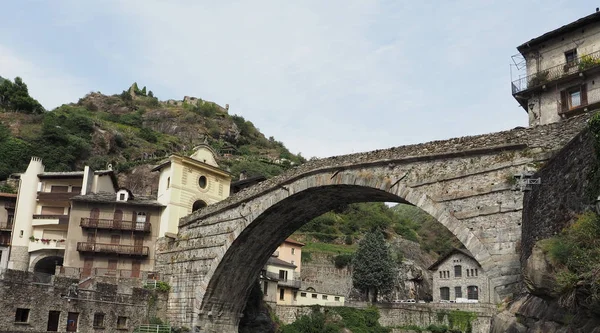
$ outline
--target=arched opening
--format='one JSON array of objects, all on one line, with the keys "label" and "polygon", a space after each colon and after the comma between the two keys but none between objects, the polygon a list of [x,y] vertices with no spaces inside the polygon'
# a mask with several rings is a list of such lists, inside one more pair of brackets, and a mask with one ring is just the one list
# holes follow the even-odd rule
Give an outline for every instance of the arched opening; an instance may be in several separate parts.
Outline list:
[{"label": "arched opening", "polygon": [[37,262],[34,267],[34,272],[38,272],[47,274],[54,275],[56,270],[56,266],[62,266],[63,262],[63,257],[59,256],[50,256],[42,258],[38,261]]},{"label": "arched opening", "polygon": [[202,200],[198,200],[194,202],[192,207],[192,211],[196,211],[203,208],[207,206],[207,203]]}]

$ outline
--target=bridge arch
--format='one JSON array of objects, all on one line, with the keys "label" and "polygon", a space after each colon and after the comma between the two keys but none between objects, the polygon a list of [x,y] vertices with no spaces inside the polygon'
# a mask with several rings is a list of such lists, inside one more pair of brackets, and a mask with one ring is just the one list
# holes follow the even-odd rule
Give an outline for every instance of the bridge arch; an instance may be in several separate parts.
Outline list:
[{"label": "bridge arch", "polygon": [[[487,249],[464,223],[455,218],[446,204],[435,202],[428,194],[405,185],[397,174],[398,170],[390,169],[386,167],[379,167],[371,170],[353,171],[342,171],[332,176],[331,172],[313,174],[283,185],[273,191],[268,195],[239,204],[236,222],[228,226],[230,231],[223,253],[218,260],[213,262],[206,273],[204,282],[195,292],[195,306],[200,316],[209,319],[223,316],[223,313],[229,314],[236,327],[239,316],[261,269],[279,244],[308,221],[343,204],[362,202],[395,202],[415,205],[431,215],[452,232],[472,253],[486,271],[491,268],[492,263],[490,254]],[[201,216],[192,223],[197,226],[218,224],[222,216]]]}]

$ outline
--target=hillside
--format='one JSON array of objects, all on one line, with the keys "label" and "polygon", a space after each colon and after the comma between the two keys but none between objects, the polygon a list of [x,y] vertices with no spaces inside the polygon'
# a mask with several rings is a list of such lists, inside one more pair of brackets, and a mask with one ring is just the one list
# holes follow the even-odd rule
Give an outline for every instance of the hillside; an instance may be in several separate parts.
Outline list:
[{"label": "hillside", "polygon": [[128,186],[135,192],[148,193],[154,191],[155,175],[149,173],[150,167],[171,153],[189,154],[196,145],[206,142],[222,155],[218,163],[237,177],[243,169],[251,176],[261,174],[267,177],[277,175],[290,166],[305,162],[301,156],[292,154],[283,144],[272,137],[267,138],[252,123],[237,115],[229,115],[228,110],[215,103],[187,96],[181,101],[161,101],[144,86],[141,90],[135,83],[128,89],[117,95],[105,95],[98,92],[89,93],[76,103],[65,104],[51,111],[44,110],[38,102],[29,95],[26,85],[19,77],[13,81],[8,80],[0,81],[0,179],[5,179],[12,173],[24,171],[31,155],[42,157],[47,170],[60,171],[80,170],[86,163],[95,169],[104,169],[109,163],[116,170],[123,185]]}]

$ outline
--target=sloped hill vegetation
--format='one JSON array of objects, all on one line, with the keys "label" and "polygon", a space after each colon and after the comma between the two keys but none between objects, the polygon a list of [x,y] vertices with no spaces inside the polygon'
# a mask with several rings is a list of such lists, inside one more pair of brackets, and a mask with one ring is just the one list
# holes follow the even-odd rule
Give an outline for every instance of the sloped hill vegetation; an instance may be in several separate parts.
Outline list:
[{"label": "sloped hill vegetation", "polygon": [[18,77],[14,81],[4,80],[0,83],[0,152],[0,179],[4,179],[13,172],[23,172],[31,155],[42,157],[47,170],[58,171],[79,170],[86,164],[95,169],[103,169],[110,163],[122,176],[130,173],[137,167],[155,164],[161,159],[173,153],[189,154],[195,146],[206,142],[222,154],[222,158],[219,163],[232,172],[235,178],[243,169],[251,176],[257,175],[274,176],[293,165],[305,162],[303,157],[291,153],[283,144],[272,137],[266,138],[252,123],[237,115],[229,115],[228,111],[215,103],[195,98],[187,98],[183,101],[160,102],[153,92],[134,84],[120,94],[107,96],[97,92],[93,92],[80,99],[77,103],[66,104],[47,112],[28,92],[26,84]]}]

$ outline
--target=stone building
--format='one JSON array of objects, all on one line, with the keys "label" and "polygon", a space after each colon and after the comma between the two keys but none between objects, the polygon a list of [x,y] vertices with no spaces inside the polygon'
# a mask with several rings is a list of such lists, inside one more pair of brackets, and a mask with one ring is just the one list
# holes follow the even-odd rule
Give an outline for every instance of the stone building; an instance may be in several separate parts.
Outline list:
[{"label": "stone building", "polygon": [[18,176],[19,182],[11,241],[8,268],[19,270],[27,270],[53,274],[56,265],[62,265],[69,222],[70,206],[70,199],[74,196],[91,192],[101,191],[114,193],[117,183],[116,178],[112,170],[93,171],[87,165],[83,171],[67,172],[46,172],[41,159],[33,156],[27,169],[24,173]]},{"label": "stone building", "polygon": [[480,265],[470,252],[464,249],[455,249],[440,257],[440,258],[428,268],[433,272],[433,302],[453,302],[459,299],[466,299],[472,302],[490,303],[489,283],[488,279]]},{"label": "stone building", "polygon": [[216,152],[206,143],[195,148],[194,153],[189,157],[176,154],[171,155],[167,161],[157,166],[152,170],[160,172],[157,199],[159,203],[165,206],[160,218],[159,237],[164,236],[166,232],[176,234],[178,230],[179,219],[197,210],[227,198],[230,192],[231,174],[220,168],[216,161]]},{"label": "stone building", "polygon": [[158,236],[160,215],[164,207],[153,197],[134,195],[126,189],[120,189],[115,193],[102,192],[76,196],[71,199],[71,209],[63,270],[67,275],[85,277],[89,276],[146,277],[154,270],[154,260],[155,246]]},{"label": "stone building", "polygon": [[12,229],[14,220],[14,215],[16,198],[16,194],[4,193],[0,193],[0,205],[4,206],[0,210],[0,269],[4,269],[7,267],[9,254],[9,249],[11,242]]},{"label": "stone building", "polygon": [[597,8],[595,13],[582,18],[530,40],[517,47],[520,55],[516,58],[517,67],[524,69],[522,76],[512,82],[512,93],[514,97],[529,115],[529,122],[530,126],[540,125],[557,122],[564,118],[597,109],[600,105],[600,13]]}]

